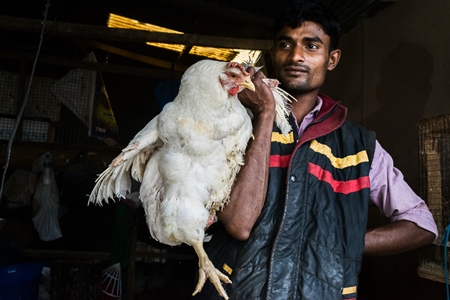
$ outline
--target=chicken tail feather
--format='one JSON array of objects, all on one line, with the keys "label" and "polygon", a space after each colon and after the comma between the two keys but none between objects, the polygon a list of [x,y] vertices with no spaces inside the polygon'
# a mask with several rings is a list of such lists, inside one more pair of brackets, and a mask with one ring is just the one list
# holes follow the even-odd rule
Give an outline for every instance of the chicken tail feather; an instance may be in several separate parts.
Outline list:
[{"label": "chicken tail feather", "polygon": [[276,79],[264,78],[263,81],[270,86],[275,99],[276,105],[275,122],[280,129],[283,134],[287,137],[289,133],[292,129],[289,123],[289,115],[290,111],[289,106],[292,101],[297,101],[294,97],[287,92],[282,89],[278,87],[279,82]]}]

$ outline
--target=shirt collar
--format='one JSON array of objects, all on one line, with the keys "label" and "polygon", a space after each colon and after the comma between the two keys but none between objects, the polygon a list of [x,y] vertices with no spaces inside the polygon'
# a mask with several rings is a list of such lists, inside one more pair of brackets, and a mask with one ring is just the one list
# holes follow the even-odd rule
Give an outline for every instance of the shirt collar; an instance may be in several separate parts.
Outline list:
[{"label": "shirt collar", "polygon": [[[322,106],[323,102],[323,101],[318,95],[315,107],[305,116],[303,121],[302,122],[302,123],[306,121],[308,124],[316,117]],[[294,123],[298,124],[296,117],[292,114],[296,122]]]},{"label": "shirt collar", "polygon": [[315,107],[307,114],[301,122],[299,125],[294,115],[293,116],[295,120],[295,124],[297,125],[298,136],[300,137],[303,133],[307,126],[312,122],[319,112],[322,106],[323,102],[323,101],[318,95]]},{"label": "shirt collar", "polygon": [[317,115],[321,108],[323,103],[323,100],[318,96],[317,98],[316,105],[313,109],[306,117],[312,117],[313,120]]}]

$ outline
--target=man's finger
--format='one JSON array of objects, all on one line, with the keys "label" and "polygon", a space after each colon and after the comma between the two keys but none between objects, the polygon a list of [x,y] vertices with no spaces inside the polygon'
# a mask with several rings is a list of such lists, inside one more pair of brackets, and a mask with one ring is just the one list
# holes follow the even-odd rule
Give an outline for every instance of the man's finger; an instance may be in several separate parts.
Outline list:
[{"label": "man's finger", "polygon": [[252,77],[255,73],[256,72],[254,67],[253,66],[249,66],[246,70]]}]

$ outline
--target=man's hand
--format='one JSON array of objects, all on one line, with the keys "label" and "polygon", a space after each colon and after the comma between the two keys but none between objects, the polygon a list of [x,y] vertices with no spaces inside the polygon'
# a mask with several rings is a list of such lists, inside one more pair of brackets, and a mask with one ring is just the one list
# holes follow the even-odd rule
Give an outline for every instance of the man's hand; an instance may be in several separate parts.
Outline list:
[{"label": "man's hand", "polygon": [[275,102],[273,94],[270,88],[267,84],[262,81],[263,78],[266,78],[264,74],[261,70],[256,73],[254,67],[250,67],[246,70],[252,75],[252,80],[255,86],[255,92],[246,89],[239,93],[238,96],[239,99],[243,105],[251,110],[254,115],[257,115],[264,112],[264,113],[268,112],[269,113],[274,114],[275,110]]}]

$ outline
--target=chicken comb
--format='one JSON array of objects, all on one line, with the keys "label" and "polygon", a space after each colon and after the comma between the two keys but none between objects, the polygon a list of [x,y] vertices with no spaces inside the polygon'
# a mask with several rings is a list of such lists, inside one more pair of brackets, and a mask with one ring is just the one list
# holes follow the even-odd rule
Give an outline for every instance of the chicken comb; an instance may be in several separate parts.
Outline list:
[{"label": "chicken comb", "polygon": [[249,75],[249,74],[246,70],[246,69],[243,65],[238,63],[239,62],[230,62],[225,66],[230,67],[239,68],[242,72],[245,75]]}]

